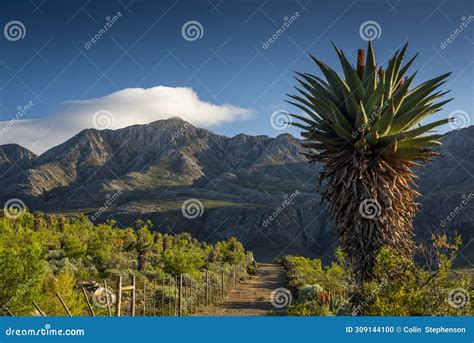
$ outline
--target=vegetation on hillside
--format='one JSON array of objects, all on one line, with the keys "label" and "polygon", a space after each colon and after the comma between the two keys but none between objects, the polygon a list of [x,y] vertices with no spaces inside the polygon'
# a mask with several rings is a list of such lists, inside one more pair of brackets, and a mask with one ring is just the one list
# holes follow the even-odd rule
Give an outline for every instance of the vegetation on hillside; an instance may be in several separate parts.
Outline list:
[{"label": "vegetation on hillside", "polygon": [[154,281],[183,274],[189,279],[201,277],[201,272],[207,270],[217,272],[227,271],[234,266],[245,262],[245,252],[242,244],[234,238],[211,245],[199,242],[186,233],[175,235],[165,234],[151,231],[152,223],[148,221],[138,221],[133,228],[120,229],[112,219],[103,224],[93,225],[86,216],[66,217],[25,212],[17,218],[0,217],[0,308],[5,316],[7,309],[17,315],[31,315],[35,313],[34,300],[47,315],[65,315],[64,310],[56,295],[60,294],[73,315],[88,315],[87,305],[79,284],[94,283],[100,284],[106,279],[114,281],[121,275],[125,281],[134,275],[138,283],[143,285],[146,280],[150,285]]},{"label": "vegetation on hillside", "polygon": [[[453,265],[460,242],[459,237],[450,242],[445,235],[433,236],[433,242],[428,246],[422,246],[419,250],[427,260],[421,266],[411,259],[390,248],[384,247],[378,253],[374,270],[374,277],[369,281],[364,282],[360,287],[355,280],[344,255],[341,251],[337,251],[338,261],[323,268],[321,260],[287,255],[282,261],[287,273],[290,288],[294,296],[294,302],[288,309],[289,315],[327,315],[415,316],[472,315],[471,299],[473,294],[471,285],[472,281],[471,277],[453,270]],[[360,297],[356,302],[350,300],[352,296]]]}]

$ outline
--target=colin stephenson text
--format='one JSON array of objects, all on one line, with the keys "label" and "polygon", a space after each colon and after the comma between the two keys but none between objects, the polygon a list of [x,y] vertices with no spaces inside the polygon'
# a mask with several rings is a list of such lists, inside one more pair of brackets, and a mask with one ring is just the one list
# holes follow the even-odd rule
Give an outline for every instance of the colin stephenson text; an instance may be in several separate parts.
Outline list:
[{"label": "colin stephenson text", "polygon": [[448,327],[440,326],[436,327],[430,326],[425,326],[423,331],[422,327],[416,326],[403,326],[405,327],[397,326],[398,327],[390,326],[347,326],[345,329],[346,333],[366,334],[367,333],[383,333],[392,334],[399,333],[414,334],[420,334],[424,332],[426,334],[462,334],[466,333],[466,327]]}]

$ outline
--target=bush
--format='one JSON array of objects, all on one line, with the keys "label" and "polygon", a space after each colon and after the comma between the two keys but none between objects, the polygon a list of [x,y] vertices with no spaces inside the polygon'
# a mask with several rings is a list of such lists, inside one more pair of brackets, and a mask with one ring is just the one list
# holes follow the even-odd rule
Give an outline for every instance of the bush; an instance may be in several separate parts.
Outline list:
[{"label": "bush", "polygon": [[357,288],[342,254],[338,252],[338,262],[324,267],[319,259],[309,259],[301,257],[287,256],[281,261],[287,272],[290,287],[293,293],[294,302],[288,309],[288,314],[305,316],[338,315],[397,316],[443,316],[472,315],[472,308],[469,299],[473,296],[471,286],[472,281],[469,276],[453,272],[453,264],[461,241],[458,236],[451,243],[445,235],[433,236],[432,248],[423,250],[430,250],[429,261],[436,261],[436,267],[416,264],[413,259],[402,256],[396,252],[387,248],[382,248],[378,254],[373,279]]},{"label": "bush", "polygon": [[7,308],[16,315],[30,315],[35,311],[32,301],[36,301],[47,315],[66,315],[56,295],[57,291],[74,315],[86,314],[84,298],[81,289],[76,287],[77,283],[94,284],[102,284],[104,279],[135,276],[140,283],[149,282],[162,278],[168,274],[175,276],[182,274],[197,278],[204,269],[219,273],[223,271],[229,274],[233,267],[242,263],[245,269],[245,252],[241,243],[234,238],[213,245],[199,242],[188,233],[184,233],[173,236],[152,231],[153,225],[150,221],[138,221],[133,228],[120,229],[113,220],[94,226],[85,216],[65,217],[27,212],[15,220],[0,216],[0,304],[4,314]]},{"label": "bush", "polygon": [[460,239],[456,238],[454,243],[448,243],[446,236],[434,237],[434,244],[444,244],[445,251],[440,250],[436,253],[439,263],[436,270],[429,271],[418,265],[411,259],[404,257],[390,249],[384,248],[380,251],[375,269],[375,276],[373,280],[364,284],[361,291],[362,299],[366,299],[355,310],[357,314],[379,316],[443,316],[472,315],[471,305],[468,301],[472,296],[471,283],[468,277],[455,274],[452,270],[458,248],[461,243]]}]

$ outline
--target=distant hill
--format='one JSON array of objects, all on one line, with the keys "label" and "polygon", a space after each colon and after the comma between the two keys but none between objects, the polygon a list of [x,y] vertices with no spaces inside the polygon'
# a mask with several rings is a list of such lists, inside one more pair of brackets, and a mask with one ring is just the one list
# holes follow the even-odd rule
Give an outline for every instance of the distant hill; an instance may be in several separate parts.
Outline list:
[{"label": "distant hill", "polygon": [[[100,222],[112,217],[122,226],[130,225],[137,219],[151,219],[159,230],[188,231],[201,240],[216,241],[235,234],[259,259],[270,260],[288,254],[330,257],[337,243],[319,191],[319,165],[309,164],[302,155],[298,140],[286,133],[277,137],[240,135],[231,138],[215,134],[208,130],[197,128],[177,117],[144,125],[136,125],[118,130],[84,130],[64,143],[36,156],[28,150],[13,144],[0,146],[0,200],[5,201],[10,198],[21,198],[30,208],[60,213],[81,211],[92,215],[102,206],[104,214],[97,217]],[[440,226],[441,221],[461,202],[463,194],[474,193],[474,161],[470,155],[474,138],[474,127],[448,133],[441,149],[445,157],[436,159],[432,167],[423,169],[419,184],[425,197],[422,201],[422,211],[416,220],[418,237],[422,238]],[[473,258],[474,244],[469,245],[465,238],[472,237],[474,221],[474,204],[469,203],[449,224],[449,228],[463,231],[466,243],[463,252],[468,260]],[[202,215],[192,219],[184,217],[181,210],[182,202],[191,198],[199,199],[205,207]]]}]

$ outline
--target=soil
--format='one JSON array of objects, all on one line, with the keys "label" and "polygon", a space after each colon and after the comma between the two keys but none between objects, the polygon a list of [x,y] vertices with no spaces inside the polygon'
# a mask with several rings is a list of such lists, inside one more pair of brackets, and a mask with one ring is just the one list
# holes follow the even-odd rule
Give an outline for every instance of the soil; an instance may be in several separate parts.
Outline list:
[{"label": "soil", "polygon": [[278,288],[285,287],[285,273],[283,267],[273,264],[259,263],[256,274],[252,276],[248,279],[237,284],[235,288],[228,294],[225,300],[220,306],[212,307],[199,314],[201,316],[282,316],[286,314],[285,310],[273,306],[270,300],[272,291]]}]

